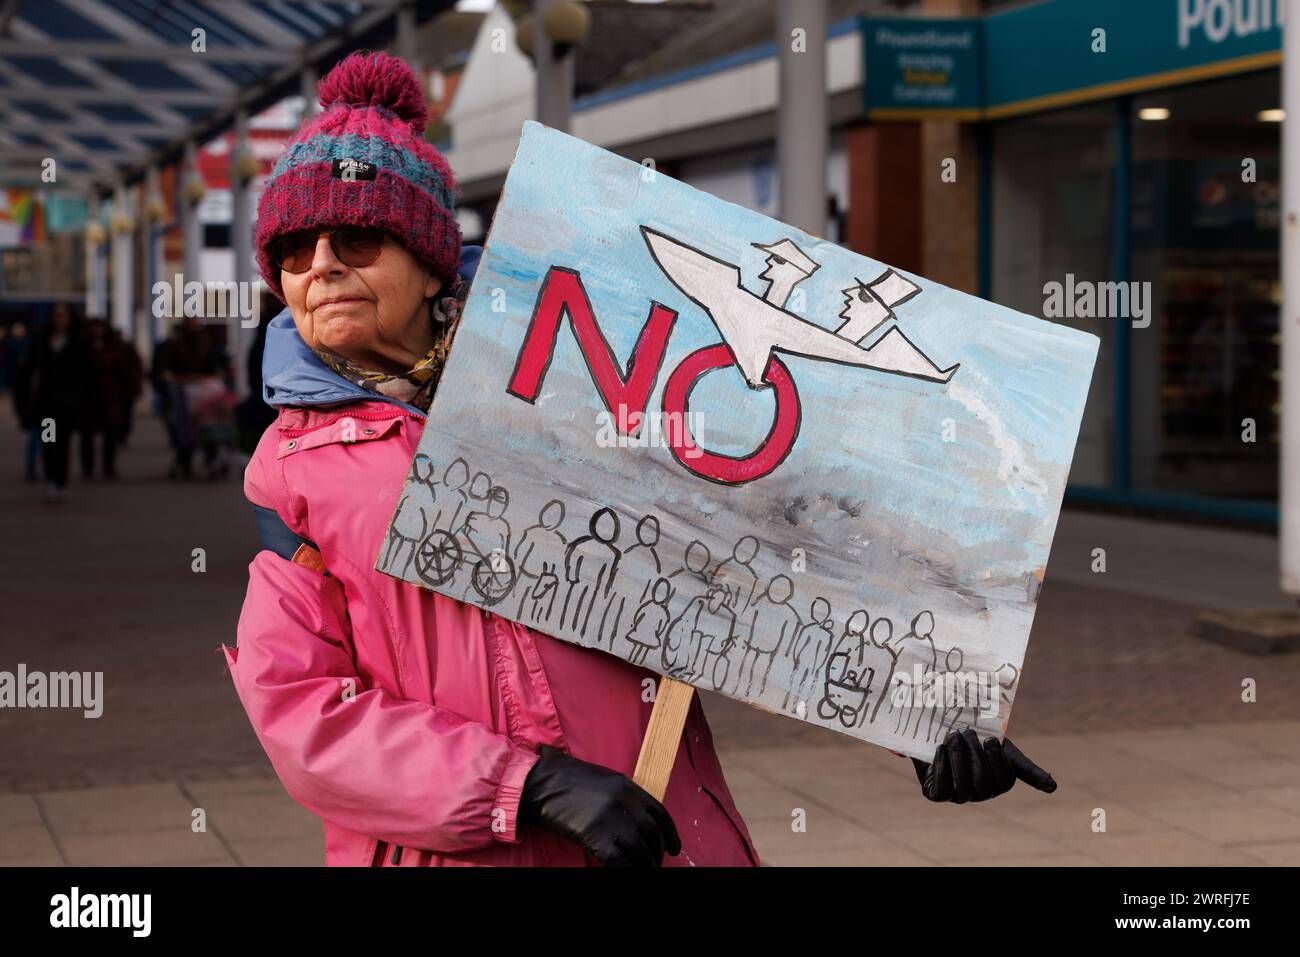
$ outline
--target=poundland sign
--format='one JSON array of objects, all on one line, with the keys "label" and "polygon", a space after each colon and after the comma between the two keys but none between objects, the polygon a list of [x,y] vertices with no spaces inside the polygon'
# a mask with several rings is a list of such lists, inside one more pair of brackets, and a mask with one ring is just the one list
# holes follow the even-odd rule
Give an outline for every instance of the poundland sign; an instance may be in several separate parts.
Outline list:
[{"label": "poundland sign", "polygon": [[867,109],[878,118],[921,118],[950,107],[914,97],[911,102],[889,101],[890,94],[908,87],[882,84],[877,77],[894,55],[879,39],[878,23],[901,35],[959,31],[973,36],[977,48],[964,74],[954,73],[956,86],[977,92],[977,100],[962,102],[967,117],[994,118],[1047,109],[1273,66],[1280,62],[1281,34],[1286,0],[1047,0],[977,20],[912,20],[907,31],[896,20],[863,22]]},{"label": "poundland sign", "polygon": [[912,119],[921,116],[933,118],[978,119],[983,104],[980,23],[978,19],[925,20],[896,18],[866,21],[864,29],[865,81],[868,115],[878,119]]},{"label": "poundland sign", "polygon": [[1190,47],[1198,32],[1207,43],[1218,44],[1231,38],[1242,39],[1254,36],[1259,33],[1277,30],[1284,23],[1285,0],[1178,0],[1178,45],[1182,48]]}]

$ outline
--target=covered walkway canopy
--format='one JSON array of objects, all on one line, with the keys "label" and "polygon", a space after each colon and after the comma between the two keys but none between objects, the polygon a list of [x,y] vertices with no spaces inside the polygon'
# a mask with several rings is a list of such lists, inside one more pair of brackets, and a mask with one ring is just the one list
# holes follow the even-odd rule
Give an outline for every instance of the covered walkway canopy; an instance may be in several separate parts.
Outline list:
[{"label": "covered walkway canopy", "polygon": [[313,90],[318,75],[352,50],[396,44],[397,52],[415,61],[415,26],[452,6],[453,0],[41,0],[0,0],[0,187],[53,185],[41,175],[49,157],[56,161],[57,185],[96,195],[140,180],[149,170],[178,161],[190,144],[201,144],[287,96]]},{"label": "covered walkway canopy", "polygon": [[[247,384],[245,358],[258,320],[256,276],[253,261],[253,181],[260,167],[247,147],[249,119],[287,97],[303,95],[306,110],[316,110],[316,82],[336,62],[357,49],[391,49],[419,70],[418,25],[455,5],[449,0],[0,0],[0,190],[88,199],[84,259],[86,314],[107,318],[148,357],[177,314],[156,291],[158,283],[227,285],[253,305],[252,313],[204,310],[204,318],[220,323],[241,393]],[[206,252],[200,203],[205,192],[198,161],[199,148],[233,129],[229,172],[230,220],[228,266],[215,278]],[[62,249],[47,245],[17,262],[31,262],[25,288],[8,288],[0,273],[0,302],[35,302],[67,296],[51,289],[67,271]],[[180,255],[165,269],[163,235],[178,226]]]}]

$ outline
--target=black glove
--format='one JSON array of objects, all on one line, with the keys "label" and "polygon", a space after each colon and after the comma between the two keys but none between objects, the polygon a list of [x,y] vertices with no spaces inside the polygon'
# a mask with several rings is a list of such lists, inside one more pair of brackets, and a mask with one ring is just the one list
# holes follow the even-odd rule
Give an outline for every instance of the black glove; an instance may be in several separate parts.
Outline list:
[{"label": "black glove", "polygon": [[1057,786],[1051,775],[1028,758],[1008,738],[1000,742],[995,738],[985,739],[982,746],[974,730],[968,729],[962,732],[952,731],[937,749],[932,764],[913,758],[914,767],[925,798],[936,802],[967,803],[987,800],[1009,791],[1019,779],[1042,792],[1053,793]]},{"label": "black glove", "polygon": [[606,866],[660,866],[665,852],[674,857],[681,852],[681,842],[669,813],[663,805],[625,775],[576,758],[551,746],[541,745],[540,756],[525,780],[520,801],[520,819],[576,842]]}]

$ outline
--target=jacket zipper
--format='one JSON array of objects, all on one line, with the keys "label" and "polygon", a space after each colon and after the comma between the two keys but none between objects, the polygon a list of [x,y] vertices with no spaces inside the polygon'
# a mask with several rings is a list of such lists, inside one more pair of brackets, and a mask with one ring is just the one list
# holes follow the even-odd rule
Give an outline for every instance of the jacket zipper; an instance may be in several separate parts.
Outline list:
[{"label": "jacket zipper", "polygon": [[[297,437],[333,424],[345,418],[362,419],[372,421],[383,421],[393,419],[395,415],[361,412],[340,413],[323,422],[309,428],[280,430],[282,435],[288,437]],[[394,405],[397,414],[422,421],[426,421],[427,417]],[[399,866],[403,848],[399,845],[392,845],[393,850],[390,859],[391,866]],[[385,842],[380,842],[386,851]]]},{"label": "jacket zipper", "polygon": [[[327,420],[309,428],[293,429],[281,429],[281,435],[288,437],[297,437],[333,424],[345,418],[362,419],[372,421],[384,421],[396,417],[392,415],[357,412],[355,413],[341,413]],[[395,406],[398,414],[423,421],[425,417]]]}]

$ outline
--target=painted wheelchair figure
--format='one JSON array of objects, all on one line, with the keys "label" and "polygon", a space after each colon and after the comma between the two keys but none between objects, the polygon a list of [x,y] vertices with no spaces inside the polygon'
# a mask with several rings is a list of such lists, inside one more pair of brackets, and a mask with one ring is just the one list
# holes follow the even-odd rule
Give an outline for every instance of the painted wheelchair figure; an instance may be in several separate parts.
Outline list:
[{"label": "painted wheelchair figure", "polygon": [[853,728],[866,707],[875,673],[873,668],[864,666],[860,671],[849,668],[850,656],[849,652],[838,652],[830,656],[827,662],[823,696],[818,702],[817,715],[827,721],[838,719],[845,728]]},{"label": "painted wheelchair figure", "polygon": [[499,602],[512,592],[518,578],[518,569],[509,552],[510,529],[502,516],[508,503],[508,494],[504,488],[495,485],[487,494],[487,511],[471,511],[456,531],[436,530],[421,542],[416,555],[415,568],[420,578],[431,586],[443,585],[454,577],[466,561],[472,564],[469,587],[478,595],[483,604],[492,605]]}]

